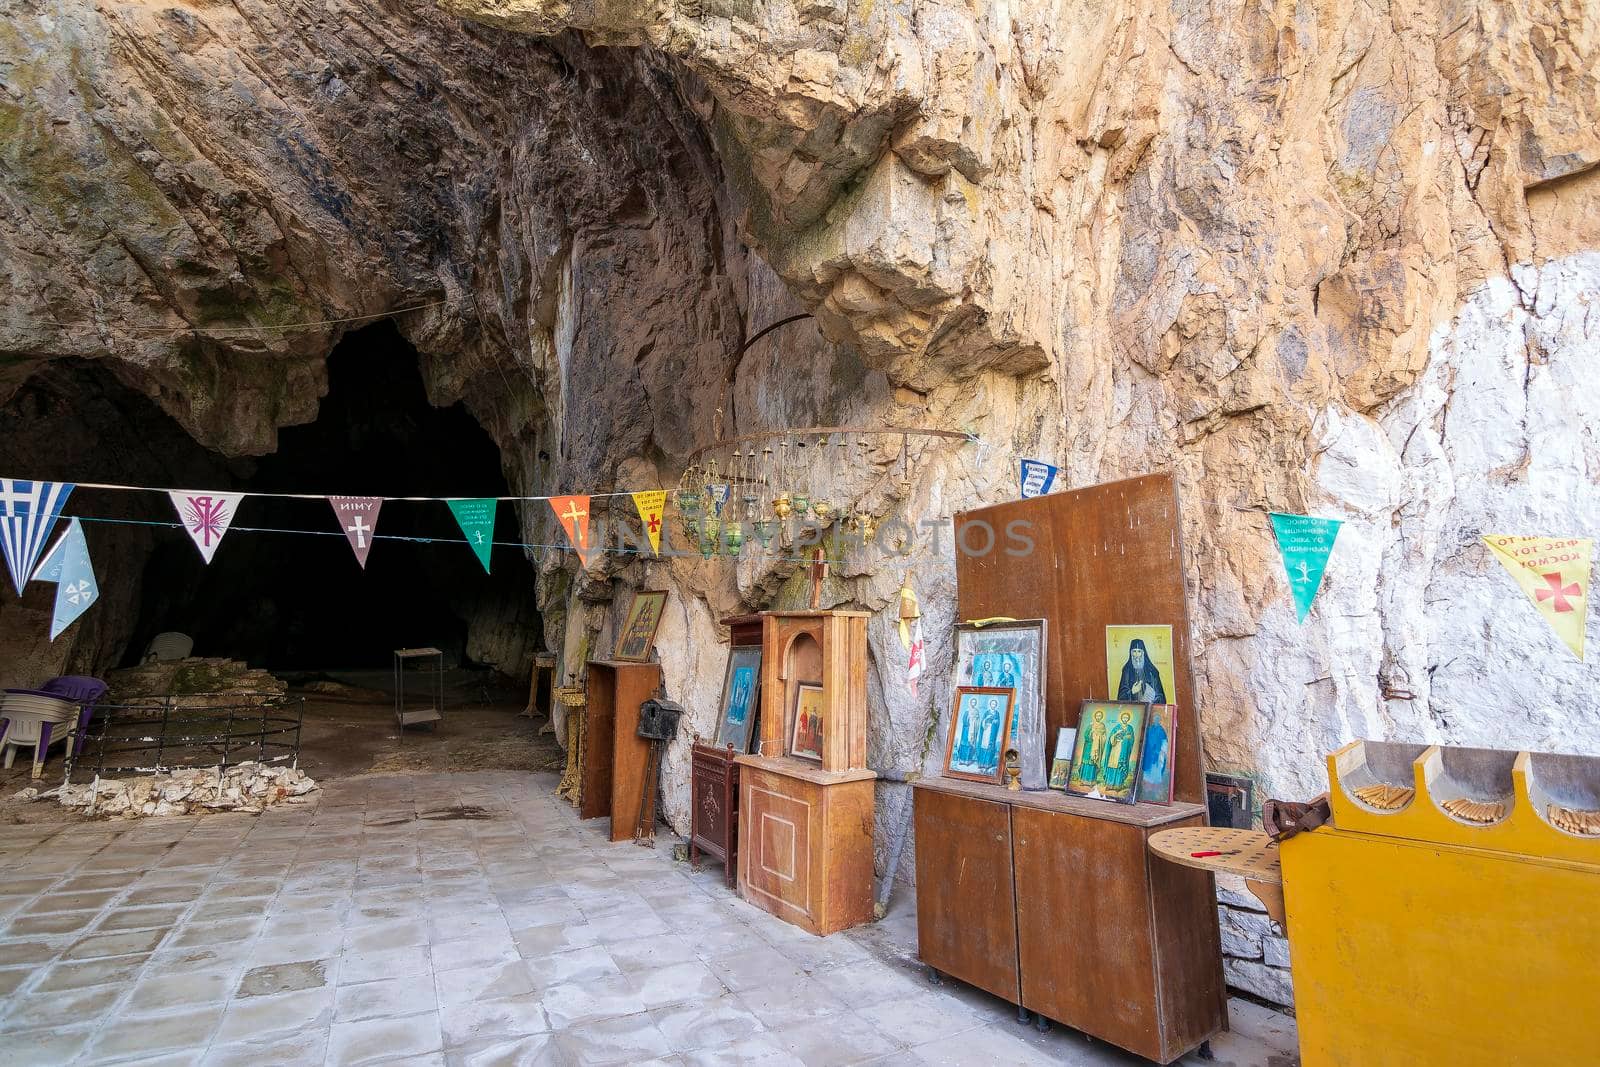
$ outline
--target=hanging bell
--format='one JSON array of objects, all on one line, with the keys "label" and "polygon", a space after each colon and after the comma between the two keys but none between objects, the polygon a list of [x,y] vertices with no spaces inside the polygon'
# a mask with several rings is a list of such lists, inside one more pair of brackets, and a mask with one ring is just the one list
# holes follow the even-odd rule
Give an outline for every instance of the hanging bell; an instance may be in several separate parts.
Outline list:
[{"label": "hanging bell", "polygon": [[703,558],[708,559],[715,555],[719,546],[722,523],[720,519],[714,515],[706,514],[701,523],[699,546]]},{"label": "hanging bell", "polygon": [[731,557],[740,554],[744,541],[744,533],[740,523],[735,521],[727,524],[724,534],[724,542],[727,554]]},{"label": "hanging bell", "polygon": [[778,494],[773,501],[773,512],[779,521],[788,520],[793,510],[790,496],[786,491]]},{"label": "hanging bell", "polygon": [[835,508],[830,502],[824,499],[819,499],[811,503],[811,510],[813,514],[821,524],[827,524],[835,513]]},{"label": "hanging bell", "polygon": [[811,508],[811,504],[809,496],[803,493],[795,493],[792,498],[792,504],[794,512],[803,517]]}]

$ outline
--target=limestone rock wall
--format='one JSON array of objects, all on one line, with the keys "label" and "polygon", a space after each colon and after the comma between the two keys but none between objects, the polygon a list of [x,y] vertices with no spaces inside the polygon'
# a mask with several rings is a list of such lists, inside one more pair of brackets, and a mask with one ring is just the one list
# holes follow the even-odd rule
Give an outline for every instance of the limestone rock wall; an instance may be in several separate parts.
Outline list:
[{"label": "limestone rock wall", "polygon": [[[918,445],[907,484],[886,453],[831,473],[839,500],[912,522],[1013,495],[1017,454],[1059,461],[1067,488],[1168,468],[1182,485],[1200,715],[1210,764],[1257,776],[1261,794],[1300,798],[1324,788],[1320,754],[1352,735],[1593,750],[1600,722],[1587,700],[1600,675],[1567,655],[1476,541],[1481,532],[1595,533],[1597,412],[1582,385],[1599,347],[1600,13],[1581,0],[1202,0],[959,4],[949,0],[661,0],[633,5],[504,0],[344,0],[309,11],[273,0],[217,5],[28,0],[1,37],[0,396],[51,357],[104,359],[206,442],[232,454],[270,451],[276,427],[311,418],[326,378],[321,362],[343,325],[281,331],[277,325],[435,305],[398,316],[440,400],[463,397],[500,444],[510,480],[530,492],[671,486],[694,447],[722,434],[818,423],[921,424],[973,430],[982,445]],[[613,555],[581,574],[567,554],[547,552],[538,593],[548,641],[571,661],[605,645],[630,589],[671,590],[660,642],[668,686],[709,733],[722,671],[716,619],[732,610],[798,604],[802,585],[793,560],[647,562]],[[947,678],[954,570],[950,544],[923,533],[855,551],[829,580],[828,601],[882,610],[910,571],[927,611],[931,673],[917,701],[899,683],[905,660],[886,615],[871,624],[872,762],[890,771],[924,769]],[[1316,613],[1295,626],[1263,509],[1315,512],[1348,519]],[[679,745],[668,762],[666,816],[685,823],[686,765]],[[734,357],[742,337],[801,309],[815,315]],[[880,788],[880,847],[901,816],[903,788]],[[553,541],[554,524],[535,507],[522,516],[527,541]]]}]

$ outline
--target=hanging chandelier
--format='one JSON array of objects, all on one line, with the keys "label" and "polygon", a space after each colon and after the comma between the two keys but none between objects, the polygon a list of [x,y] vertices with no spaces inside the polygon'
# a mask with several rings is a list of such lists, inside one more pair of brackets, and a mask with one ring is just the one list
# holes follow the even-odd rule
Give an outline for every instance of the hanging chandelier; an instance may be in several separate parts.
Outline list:
[{"label": "hanging chandelier", "polygon": [[867,469],[873,447],[899,440],[898,475],[902,486],[909,484],[911,461],[910,439],[919,437],[971,442],[977,438],[965,432],[909,427],[880,428],[824,426],[748,434],[716,441],[694,451],[674,493],[680,527],[704,558],[738,557],[752,538],[763,552],[791,536],[797,528],[843,528],[870,542],[877,534],[880,519],[862,503],[848,503],[843,492],[851,471]]}]

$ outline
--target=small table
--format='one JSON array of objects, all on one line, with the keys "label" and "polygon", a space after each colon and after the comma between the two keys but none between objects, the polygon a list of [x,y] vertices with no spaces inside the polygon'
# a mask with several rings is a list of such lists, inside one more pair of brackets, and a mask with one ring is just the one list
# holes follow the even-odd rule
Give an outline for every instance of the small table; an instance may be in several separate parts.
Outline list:
[{"label": "small table", "polygon": [[[441,720],[444,703],[443,656],[442,650],[432,647],[398,649],[394,651],[395,714],[398,725],[403,729],[408,726],[430,723],[437,729],[437,723]],[[425,707],[408,708],[406,704],[404,679],[407,665],[413,660],[424,660],[431,658],[435,661],[431,671],[435,680],[428,693],[430,704]]]},{"label": "small table", "polygon": [[[1244,878],[1246,886],[1262,903],[1270,917],[1286,930],[1286,925],[1278,844],[1266,832],[1231,828],[1198,826],[1164,830],[1151,835],[1148,842],[1151,851],[1165,859],[1183,866],[1238,875]],[[1207,852],[1222,854],[1195,856]]]}]

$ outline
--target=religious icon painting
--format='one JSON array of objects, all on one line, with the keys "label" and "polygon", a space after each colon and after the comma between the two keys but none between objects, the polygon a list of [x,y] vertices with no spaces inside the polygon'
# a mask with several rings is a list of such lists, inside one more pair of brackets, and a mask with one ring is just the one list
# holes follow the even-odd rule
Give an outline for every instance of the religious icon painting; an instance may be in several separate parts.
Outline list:
[{"label": "religious icon painting", "polygon": [[1150,709],[1145,735],[1137,795],[1137,801],[1160,804],[1170,804],[1173,799],[1177,706],[1170,704],[1153,704]]},{"label": "religious icon painting", "polygon": [[759,699],[762,648],[758,645],[731,648],[720,707],[722,709],[715,740],[718,746],[731,745],[737,753],[748,752]]},{"label": "religious icon painting", "polygon": [[1043,652],[1046,639],[1046,620],[1038,619],[986,624],[963,623],[956,628],[956,649],[955,682],[961,686],[1012,689],[1015,694],[1010,732],[1010,747],[1017,748],[1020,759],[1020,782],[1022,789],[1039,790],[1047,787],[1045,704],[1046,663]]},{"label": "religious icon painting", "polygon": [[664,591],[639,591],[634,593],[622,625],[619,630],[613,657],[614,661],[643,663],[649,661],[656,632],[659,627],[668,593]]},{"label": "religious icon painting", "polygon": [[1076,734],[1075,728],[1064,727],[1059,729],[1049,777],[1049,787],[1053,789],[1064,789],[1069,776]]},{"label": "religious icon painting", "polygon": [[1081,706],[1074,755],[1065,791],[1070,794],[1130,804],[1136,802],[1137,783],[1146,723],[1149,717],[1149,705],[1145,703],[1114,701],[1084,701]]},{"label": "religious icon painting", "polygon": [[796,686],[793,712],[791,718],[789,755],[821,763],[822,756],[825,710],[824,690],[821,682],[799,682]]},{"label": "religious icon painting", "polygon": [[1016,692],[1008,687],[957,686],[951,716],[943,775],[949,777],[975,781],[1000,783],[1002,775],[1003,755],[1009,746],[1005,740],[1009,734]]},{"label": "religious icon painting", "polygon": [[1171,625],[1114,625],[1106,627],[1106,655],[1109,699],[1147,703],[1176,703],[1179,698],[1176,691]]}]

